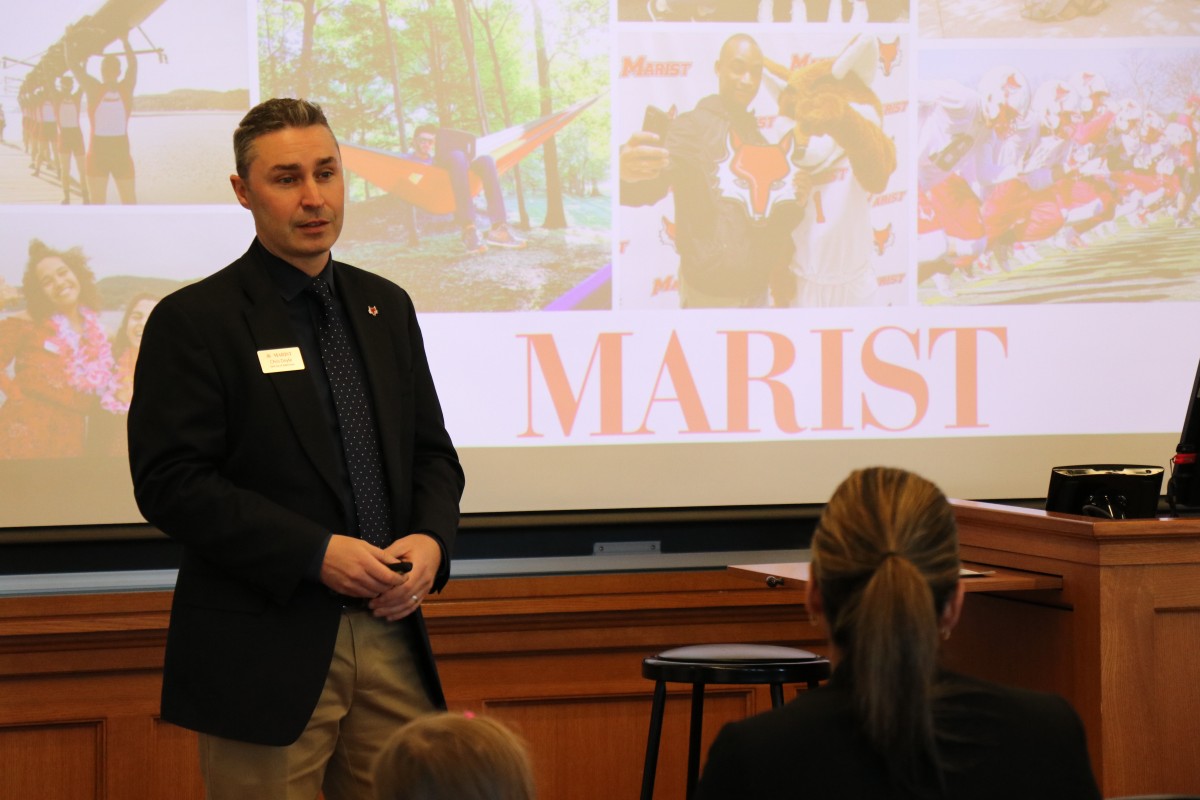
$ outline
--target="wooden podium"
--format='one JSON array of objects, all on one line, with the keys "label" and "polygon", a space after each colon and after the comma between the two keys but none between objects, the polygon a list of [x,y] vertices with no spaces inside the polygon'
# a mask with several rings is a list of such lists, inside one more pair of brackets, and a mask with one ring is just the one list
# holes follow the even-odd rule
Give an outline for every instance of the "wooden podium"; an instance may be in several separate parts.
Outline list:
[{"label": "wooden podium", "polygon": [[1062,589],[969,595],[960,624],[946,647],[950,667],[983,678],[1060,693],[1071,701],[1083,719],[1097,776],[1104,797],[1167,792],[1200,794],[1200,520],[1168,519],[1111,521],[955,500],[963,560],[1062,577]]}]

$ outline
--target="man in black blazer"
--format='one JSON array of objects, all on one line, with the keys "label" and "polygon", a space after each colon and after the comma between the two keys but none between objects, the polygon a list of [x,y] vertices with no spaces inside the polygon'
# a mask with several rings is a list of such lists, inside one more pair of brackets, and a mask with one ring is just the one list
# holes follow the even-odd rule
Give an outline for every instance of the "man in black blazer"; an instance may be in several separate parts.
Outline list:
[{"label": "man in black blazer", "polygon": [[[238,201],[253,214],[257,235],[248,252],[226,268],[161,300],[145,327],[128,422],[130,461],[138,505],[147,520],[184,545],[167,642],[162,704],[163,719],[200,732],[201,765],[210,798],[313,798],[323,789],[327,800],[370,796],[371,761],[397,724],[445,703],[420,610],[421,599],[446,584],[464,478],[442,416],[411,299],[401,287],[330,257],[343,222],[344,188],[339,148],[320,108],[304,101],[275,99],[251,109],[234,135],[237,174],[230,178]],[[346,454],[358,450],[335,403],[337,392],[321,355],[322,314],[339,314],[368,396],[386,516],[391,530],[367,542],[360,484],[350,478]],[[309,289],[314,280],[325,282],[335,299],[329,313]],[[412,565],[406,574],[394,568],[402,561]]]}]

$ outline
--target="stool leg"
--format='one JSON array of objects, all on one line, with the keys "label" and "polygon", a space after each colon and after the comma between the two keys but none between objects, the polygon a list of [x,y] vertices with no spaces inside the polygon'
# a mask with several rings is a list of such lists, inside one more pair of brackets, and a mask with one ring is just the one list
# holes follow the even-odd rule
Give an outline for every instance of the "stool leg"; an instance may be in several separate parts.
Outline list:
[{"label": "stool leg", "polygon": [[666,695],[665,681],[657,681],[654,692],[651,717],[645,758],[641,794],[641,800],[652,800],[657,766]]},{"label": "stool leg", "polygon": [[687,774],[686,798],[691,798],[698,780],[702,730],[704,695],[705,684],[701,683],[693,684]]},{"label": "stool leg", "polygon": [[770,694],[773,708],[778,708],[784,705],[784,697],[782,684],[774,683],[770,685]]}]

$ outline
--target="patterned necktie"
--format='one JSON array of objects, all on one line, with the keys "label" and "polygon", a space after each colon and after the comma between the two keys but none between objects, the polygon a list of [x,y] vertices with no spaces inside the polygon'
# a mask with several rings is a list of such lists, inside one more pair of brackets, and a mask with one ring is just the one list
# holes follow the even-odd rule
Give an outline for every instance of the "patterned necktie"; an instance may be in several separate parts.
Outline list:
[{"label": "patterned necktie", "polygon": [[330,287],[325,280],[316,277],[308,288],[320,302],[321,312],[318,327],[319,348],[331,391],[340,428],[343,448],[350,479],[360,537],[380,548],[391,544],[390,505],[384,484],[382,459],[379,446],[378,435],[360,362],[351,347],[348,331],[335,305]]}]

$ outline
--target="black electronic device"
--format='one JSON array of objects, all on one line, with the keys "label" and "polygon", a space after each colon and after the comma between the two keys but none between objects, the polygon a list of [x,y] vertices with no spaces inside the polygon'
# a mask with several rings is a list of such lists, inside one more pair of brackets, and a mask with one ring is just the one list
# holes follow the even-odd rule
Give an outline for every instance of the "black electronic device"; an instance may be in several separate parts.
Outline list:
[{"label": "black electronic device", "polygon": [[1190,507],[1200,507],[1200,476],[1197,472],[1197,456],[1200,451],[1200,404],[1196,401],[1200,393],[1200,365],[1198,365],[1193,383],[1178,445],[1171,462],[1171,475],[1167,484],[1167,499],[1173,511],[1179,506]]},{"label": "black electronic device", "polygon": [[1165,469],[1155,466],[1111,464],[1061,466],[1052,468],[1045,509],[1049,511],[1113,519],[1153,518],[1157,516],[1159,499]]},{"label": "black electronic device", "polygon": [[401,574],[405,574],[411,572],[413,565],[411,561],[398,561],[398,562],[387,565],[394,572]]},{"label": "black electronic device", "polygon": [[642,126],[642,130],[656,134],[659,138],[659,144],[665,143],[668,130],[670,127],[672,120],[671,114],[653,105],[648,105],[645,110],[643,122]]}]

